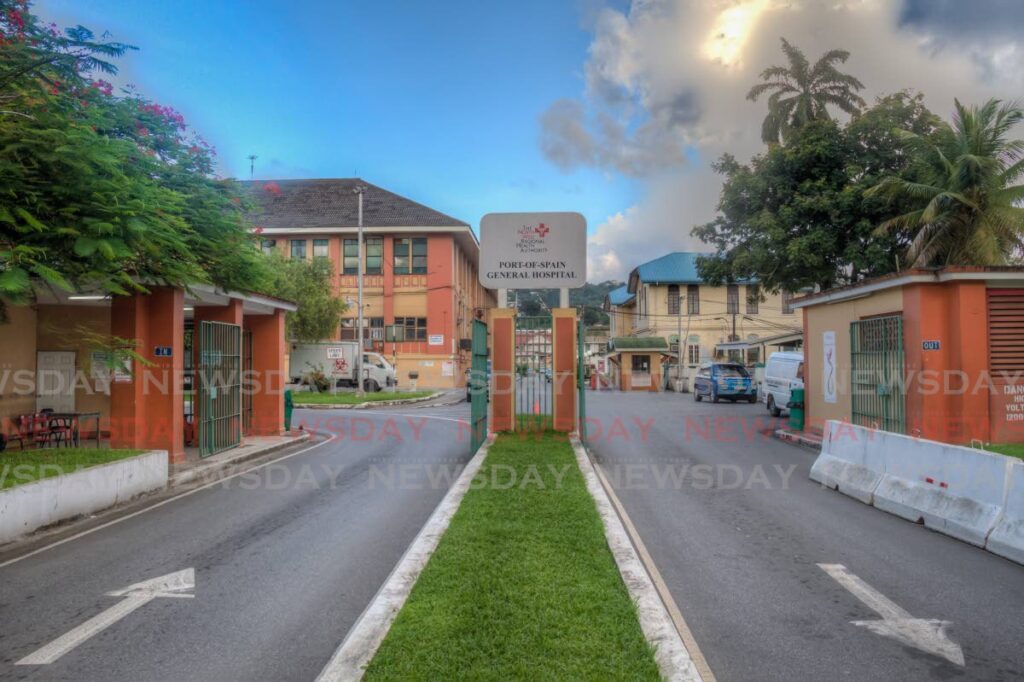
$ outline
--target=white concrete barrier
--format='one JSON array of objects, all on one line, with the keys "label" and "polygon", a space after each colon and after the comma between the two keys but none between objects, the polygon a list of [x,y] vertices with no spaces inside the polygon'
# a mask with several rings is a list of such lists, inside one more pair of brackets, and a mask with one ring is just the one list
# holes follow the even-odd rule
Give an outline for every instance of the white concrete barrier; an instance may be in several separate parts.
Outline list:
[{"label": "white concrete barrier", "polygon": [[990,452],[880,431],[877,446],[884,459],[884,474],[874,493],[874,506],[914,522],[922,522],[927,527],[983,548],[1001,513],[1005,495],[1010,458]]},{"label": "white concrete barrier", "polygon": [[986,546],[989,551],[1024,565],[1024,462],[1011,462],[1005,501],[1003,507],[1003,514],[990,534]]},{"label": "white concrete barrier", "polygon": [[874,493],[882,478],[884,462],[881,452],[877,449],[878,431],[830,419],[826,424],[820,453],[811,469],[810,478],[826,486],[839,491],[866,504],[872,504]]},{"label": "white concrete barrier", "polygon": [[5,543],[45,526],[93,512],[127,501],[140,494],[166,487],[168,479],[168,452],[154,450],[129,458],[87,468],[71,473],[24,484],[0,491],[0,543]]}]

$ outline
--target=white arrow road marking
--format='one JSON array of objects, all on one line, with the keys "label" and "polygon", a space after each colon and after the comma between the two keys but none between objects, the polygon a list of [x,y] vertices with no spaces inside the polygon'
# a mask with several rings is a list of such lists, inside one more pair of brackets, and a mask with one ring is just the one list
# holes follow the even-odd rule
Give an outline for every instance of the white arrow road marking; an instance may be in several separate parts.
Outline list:
[{"label": "white arrow road marking", "polygon": [[852,573],[842,564],[817,564],[821,568],[866,605],[881,616],[883,620],[861,621],[850,621],[855,625],[866,628],[877,634],[893,638],[905,644],[942,658],[963,667],[965,662],[961,647],[947,636],[946,631],[949,621],[930,619],[917,619]]},{"label": "white arrow road marking", "polygon": [[15,665],[44,665],[52,663],[87,640],[152,600],[158,598],[193,598],[194,594],[186,593],[193,589],[195,584],[195,575],[193,567],[134,584],[120,590],[108,592],[106,596],[124,597],[124,599],[39,649],[18,661]]}]

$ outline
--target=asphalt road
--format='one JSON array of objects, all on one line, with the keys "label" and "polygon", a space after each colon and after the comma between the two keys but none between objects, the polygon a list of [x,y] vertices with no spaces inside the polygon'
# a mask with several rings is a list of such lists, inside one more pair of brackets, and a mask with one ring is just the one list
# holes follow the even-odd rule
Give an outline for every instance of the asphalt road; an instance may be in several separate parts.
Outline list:
[{"label": "asphalt road", "polygon": [[[635,525],[718,680],[922,680],[929,679],[1003,680],[1024,678],[1024,567],[862,504],[807,479],[816,453],[760,435],[771,423],[763,405],[695,403],[690,395],[601,392],[587,391],[587,413],[591,420],[589,445]],[[964,668],[850,623],[855,620],[875,620],[880,617],[817,565],[840,564],[914,617],[951,621],[947,634],[963,648]]]},{"label": "asphalt road", "polygon": [[[296,411],[296,418],[322,419],[321,430],[335,438],[310,450],[172,501],[141,514],[0,568],[0,679],[133,680],[311,680],[316,677],[469,459],[468,431],[456,422],[469,415],[466,405],[439,408],[372,410],[355,412]],[[48,665],[19,666],[14,663],[122,600],[105,594],[144,580],[189,568],[195,568],[194,599],[155,598]]]}]

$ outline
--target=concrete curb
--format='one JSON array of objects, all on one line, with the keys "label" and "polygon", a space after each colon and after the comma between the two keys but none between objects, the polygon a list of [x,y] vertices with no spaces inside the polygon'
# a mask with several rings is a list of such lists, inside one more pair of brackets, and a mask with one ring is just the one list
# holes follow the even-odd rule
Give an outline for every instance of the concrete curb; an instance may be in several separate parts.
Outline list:
[{"label": "concrete curb", "polygon": [[609,547],[613,554],[623,580],[632,599],[636,605],[641,628],[647,640],[655,649],[655,657],[663,679],[673,681],[705,682],[672,619],[620,518],[602,485],[582,443],[574,435],[571,440],[578,464],[601,517]]},{"label": "concrete curb", "polygon": [[375,401],[351,405],[331,405],[294,403],[294,409],[331,410],[335,409],[348,410],[361,410],[374,408],[414,404],[433,400],[444,393],[438,392],[431,395],[417,398]]},{"label": "concrete curb", "polygon": [[205,478],[209,475],[257,458],[309,440],[311,435],[308,432],[292,437],[290,441],[281,442],[264,448],[260,448],[250,451],[241,451],[234,457],[226,459],[208,462],[182,471],[170,476],[167,486],[171,488],[190,483]]},{"label": "concrete curb", "polygon": [[370,603],[350,630],[330,660],[317,677],[317,682],[360,680],[395,619],[407,599],[420,574],[432,555],[478,471],[495,436],[491,436],[478,450],[468,463],[456,482],[451,487]]}]

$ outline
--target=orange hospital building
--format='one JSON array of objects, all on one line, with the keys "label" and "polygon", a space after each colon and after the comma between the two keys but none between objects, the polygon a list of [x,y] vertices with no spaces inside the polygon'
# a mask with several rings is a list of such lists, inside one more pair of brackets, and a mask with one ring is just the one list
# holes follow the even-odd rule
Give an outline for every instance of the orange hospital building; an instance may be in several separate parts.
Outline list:
[{"label": "orange hospital building", "polygon": [[[357,178],[260,181],[249,182],[257,207],[252,220],[263,235],[263,249],[275,250],[291,258],[328,258],[334,264],[334,292],[349,304],[341,324],[331,340],[364,340],[364,347],[387,356],[395,366],[400,387],[409,387],[413,372],[419,387],[448,388],[466,385],[465,373],[470,365],[471,324],[476,315],[495,306],[495,292],[481,286],[478,281],[479,242],[469,224]],[[364,329],[357,331],[358,211],[357,186],[363,186],[364,266]]]}]

